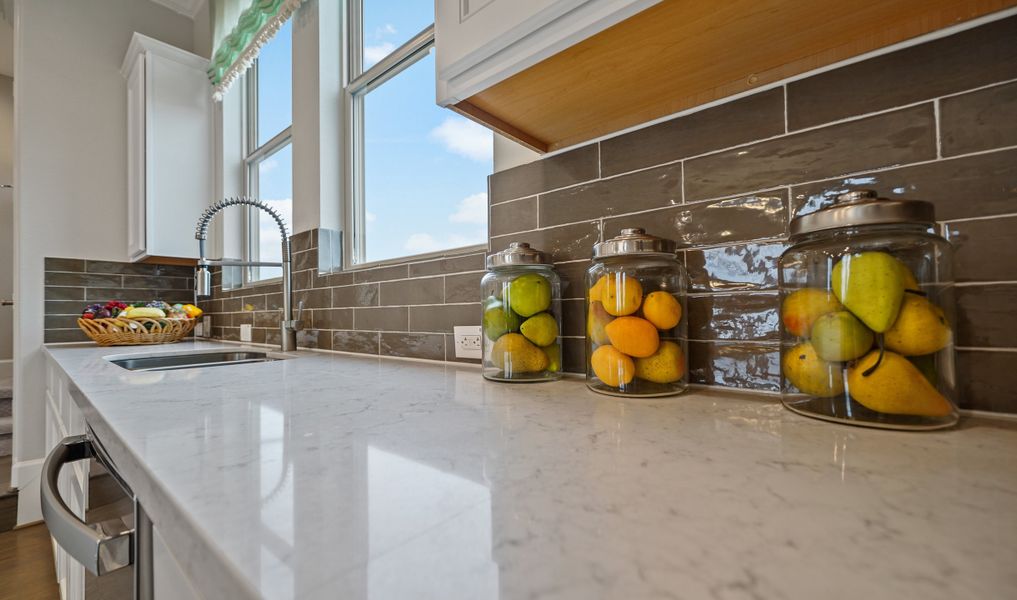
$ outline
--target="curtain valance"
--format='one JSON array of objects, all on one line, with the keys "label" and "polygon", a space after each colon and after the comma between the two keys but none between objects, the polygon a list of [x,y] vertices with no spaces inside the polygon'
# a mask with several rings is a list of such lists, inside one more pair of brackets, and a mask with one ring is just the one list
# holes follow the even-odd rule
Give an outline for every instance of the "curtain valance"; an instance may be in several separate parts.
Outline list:
[{"label": "curtain valance", "polygon": [[213,30],[215,44],[208,74],[213,87],[213,98],[219,102],[232,84],[250,65],[257,57],[261,47],[269,41],[301,4],[303,0],[214,0]]}]

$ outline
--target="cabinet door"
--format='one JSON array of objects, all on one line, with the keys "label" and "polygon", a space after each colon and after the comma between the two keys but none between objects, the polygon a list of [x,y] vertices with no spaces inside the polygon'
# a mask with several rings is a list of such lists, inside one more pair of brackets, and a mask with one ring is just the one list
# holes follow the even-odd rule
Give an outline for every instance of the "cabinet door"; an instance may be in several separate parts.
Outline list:
[{"label": "cabinet door", "polygon": [[195,223],[210,202],[213,186],[211,152],[212,110],[208,81],[203,72],[192,67],[154,53],[147,53],[146,58],[145,146],[146,249],[149,256],[198,258],[198,246],[193,236]]},{"label": "cabinet door", "polygon": [[128,220],[128,255],[131,260],[137,260],[145,257],[146,251],[145,222],[145,94],[145,57],[140,55],[135,62],[127,81],[128,123],[128,204],[127,208]]}]

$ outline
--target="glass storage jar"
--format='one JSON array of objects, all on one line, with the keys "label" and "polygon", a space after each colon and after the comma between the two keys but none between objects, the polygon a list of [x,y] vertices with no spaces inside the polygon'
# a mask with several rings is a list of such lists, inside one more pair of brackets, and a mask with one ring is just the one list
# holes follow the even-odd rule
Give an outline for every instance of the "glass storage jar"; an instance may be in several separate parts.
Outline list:
[{"label": "glass storage jar", "polygon": [[547,255],[525,243],[512,242],[507,249],[490,255],[487,259],[487,272],[481,282],[483,305],[482,323],[483,373],[485,378],[497,381],[520,382],[552,381],[561,378],[561,347],[559,338],[561,325],[560,278],[553,268]]},{"label": "glass storage jar", "polygon": [[687,387],[688,376],[686,300],[687,280],[684,269],[676,256],[676,242],[647,234],[643,229],[623,229],[619,236],[594,245],[593,262],[586,275],[586,329],[587,385],[592,390],[604,394],[634,397],[666,396],[679,393]]},{"label": "glass storage jar", "polygon": [[791,244],[778,261],[781,304],[781,349],[782,401],[788,409],[804,415],[837,422],[896,429],[938,429],[957,423],[954,356],[954,288],[951,243],[935,233],[934,206],[925,201],[878,198],[875,192],[866,190],[842,194],[829,206],[794,219],[790,225]]}]

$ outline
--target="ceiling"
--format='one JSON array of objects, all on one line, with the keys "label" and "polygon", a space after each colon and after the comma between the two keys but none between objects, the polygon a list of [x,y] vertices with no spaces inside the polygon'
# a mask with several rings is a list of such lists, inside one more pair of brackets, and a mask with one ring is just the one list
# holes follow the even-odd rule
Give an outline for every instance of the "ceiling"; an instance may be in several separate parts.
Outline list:
[{"label": "ceiling", "polygon": [[194,19],[206,0],[151,0],[156,3],[162,5],[188,17]]}]

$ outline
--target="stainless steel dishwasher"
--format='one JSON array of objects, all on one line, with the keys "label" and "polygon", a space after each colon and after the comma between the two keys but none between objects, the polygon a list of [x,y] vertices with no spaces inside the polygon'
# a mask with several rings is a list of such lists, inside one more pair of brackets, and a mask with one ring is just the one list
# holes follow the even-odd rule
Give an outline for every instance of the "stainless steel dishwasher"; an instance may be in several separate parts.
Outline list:
[{"label": "stainless steel dishwasher", "polygon": [[[151,600],[153,595],[152,524],[133,492],[121,476],[90,428],[87,434],[67,437],[57,444],[45,460],[41,485],[41,504],[44,520],[57,544],[86,568],[85,597],[90,600],[121,599],[131,597],[137,600]],[[115,485],[106,480],[101,490],[91,483],[101,477],[89,478],[89,507],[94,506],[93,498],[102,498],[102,509],[87,511],[84,521],[70,509],[59,493],[59,474],[64,466],[78,461],[94,459],[109,475]]]}]

